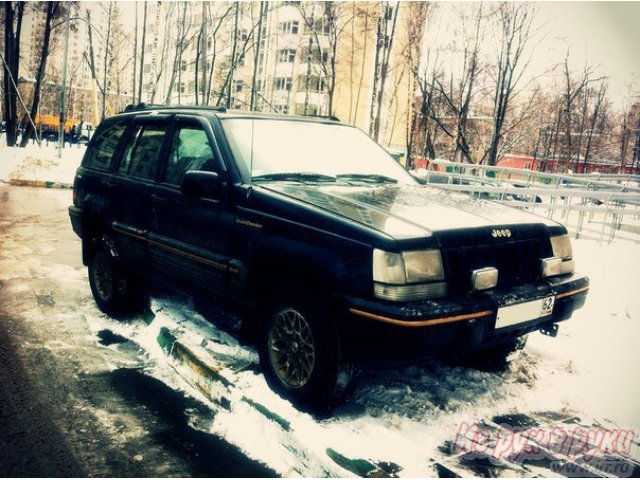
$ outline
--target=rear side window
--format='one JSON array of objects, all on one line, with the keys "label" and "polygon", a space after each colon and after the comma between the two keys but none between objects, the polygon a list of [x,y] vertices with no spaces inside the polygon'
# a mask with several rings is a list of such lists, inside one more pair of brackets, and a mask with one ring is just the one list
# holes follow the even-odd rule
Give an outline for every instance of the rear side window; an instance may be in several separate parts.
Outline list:
[{"label": "rear side window", "polygon": [[126,122],[121,122],[106,128],[96,133],[92,141],[86,156],[85,166],[104,171],[108,170],[114,154],[125,130],[126,126]]},{"label": "rear side window", "polygon": [[182,126],[177,129],[173,137],[169,154],[163,182],[172,185],[179,185],[185,172],[191,170],[215,171],[214,155],[204,130],[198,126]]},{"label": "rear side window", "polygon": [[129,141],[118,170],[122,174],[128,173],[130,176],[143,179],[154,179],[159,161],[161,150],[166,132],[165,127],[152,125],[138,125],[132,133],[131,141]]}]

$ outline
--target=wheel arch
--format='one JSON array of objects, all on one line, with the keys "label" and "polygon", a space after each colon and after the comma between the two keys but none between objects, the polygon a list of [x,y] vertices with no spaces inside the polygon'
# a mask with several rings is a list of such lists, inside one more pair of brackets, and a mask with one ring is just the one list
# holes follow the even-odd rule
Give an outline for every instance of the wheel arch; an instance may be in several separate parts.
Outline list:
[{"label": "wheel arch", "polygon": [[268,300],[271,293],[284,288],[314,292],[328,302],[327,307],[332,310],[331,293],[343,290],[348,282],[348,271],[342,259],[335,253],[328,249],[291,241],[280,241],[264,243],[254,251],[253,259],[249,264],[248,273],[244,288],[243,297],[246,301],[246,313],[243,319],[243,331],[249,340],[254,340],[259,326],[257,313],[261,307]]}]

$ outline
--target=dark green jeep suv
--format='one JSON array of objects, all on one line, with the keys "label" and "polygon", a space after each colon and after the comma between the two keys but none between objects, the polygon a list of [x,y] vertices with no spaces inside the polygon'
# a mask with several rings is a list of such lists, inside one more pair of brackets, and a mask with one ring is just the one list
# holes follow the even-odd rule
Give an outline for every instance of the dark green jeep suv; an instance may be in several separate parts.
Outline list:
[{"label": "dark green jeep suv", "polygon": [[332,403],[349,392],[357,366],[415,361],[443,354],[479,352],[487,357],[508,354],[527,333],[538,330],[555,335],[558,323],[584,304],[589,284],[588,277],[575,273],[571,247],[565,228],[557,223],[494,203],[420,184],[361,130],[327,119],[223,111],[211,108],[138,106],[102,122],[91,141],[76,177],[70,215],[74,231],[82,238],[84,263],[88,266],[91,289],[99,307],[110,314],[139,306],[143,281],[158,280],[235,313],[242,321],[241,334],[258,347],[264,373],[271,387],[295,401],[319,405]]}]

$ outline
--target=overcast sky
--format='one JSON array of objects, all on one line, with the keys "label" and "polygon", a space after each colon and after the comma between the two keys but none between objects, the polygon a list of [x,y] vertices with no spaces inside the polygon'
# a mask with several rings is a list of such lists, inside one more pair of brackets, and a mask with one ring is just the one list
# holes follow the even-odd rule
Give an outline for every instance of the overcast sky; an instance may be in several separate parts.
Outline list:
[{"label": "overcast sky", "polygon": [[550,32],[547,41],[543,42],[536,53],[536,63],[555,61],[561,61],[566,52],[566,45],[570,44],[573,69],[580,69],[587,62],[597,68],[597,74],[609,76],[611,100],[619,104],[627,94],[627,84],[633,81],[635,88],[631,95],[639,101],[640,89],[640,2],[539,2],[539,22],[548,26]]},{"label": "overcast sky", "polygon": [[[570,47],[569,65],[571,70],[580,73],[587,63],[593,70],[593,78],[606,76],[609,80],[609,96],[615,108],[621,108],[626,104],[640,99],[640,2],[534,2],[537,11],[533,28],[537,33],[529,43],[526,57],[531,59],[523,80],[533,80],[543,85],[553,82],[552,67],[563,62]],[[461,20],[465,10],[472,18],[474,5],[470,2],[444,2],[437,2],[429,18],[426,42],[432,46],[445,46],[451,43],[459,43],[462,38],[460,30]],[[493,61],[493,52],[499,40],[499,34],[486,27],[484,31],[482,48],[486,61]],[[462,62],[458,55],[440,55],[438,61],[448,71],[459,72]],[[466,31],[473,31],[471,20]],[[559,76],[562,70],[556,70],[555,75]],[[630,85],[635,86],[629,94]]]}]

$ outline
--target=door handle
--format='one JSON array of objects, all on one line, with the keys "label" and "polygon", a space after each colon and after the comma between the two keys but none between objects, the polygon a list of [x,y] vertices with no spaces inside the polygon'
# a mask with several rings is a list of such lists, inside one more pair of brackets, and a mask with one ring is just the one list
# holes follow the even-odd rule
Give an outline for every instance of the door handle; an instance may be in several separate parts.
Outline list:
[{"label": "door handle", "polygon": [[167,197],[163,197],[156,194],[151,194],[151,198],[153,202],[163,204],[168,202],[168,198]]}]

